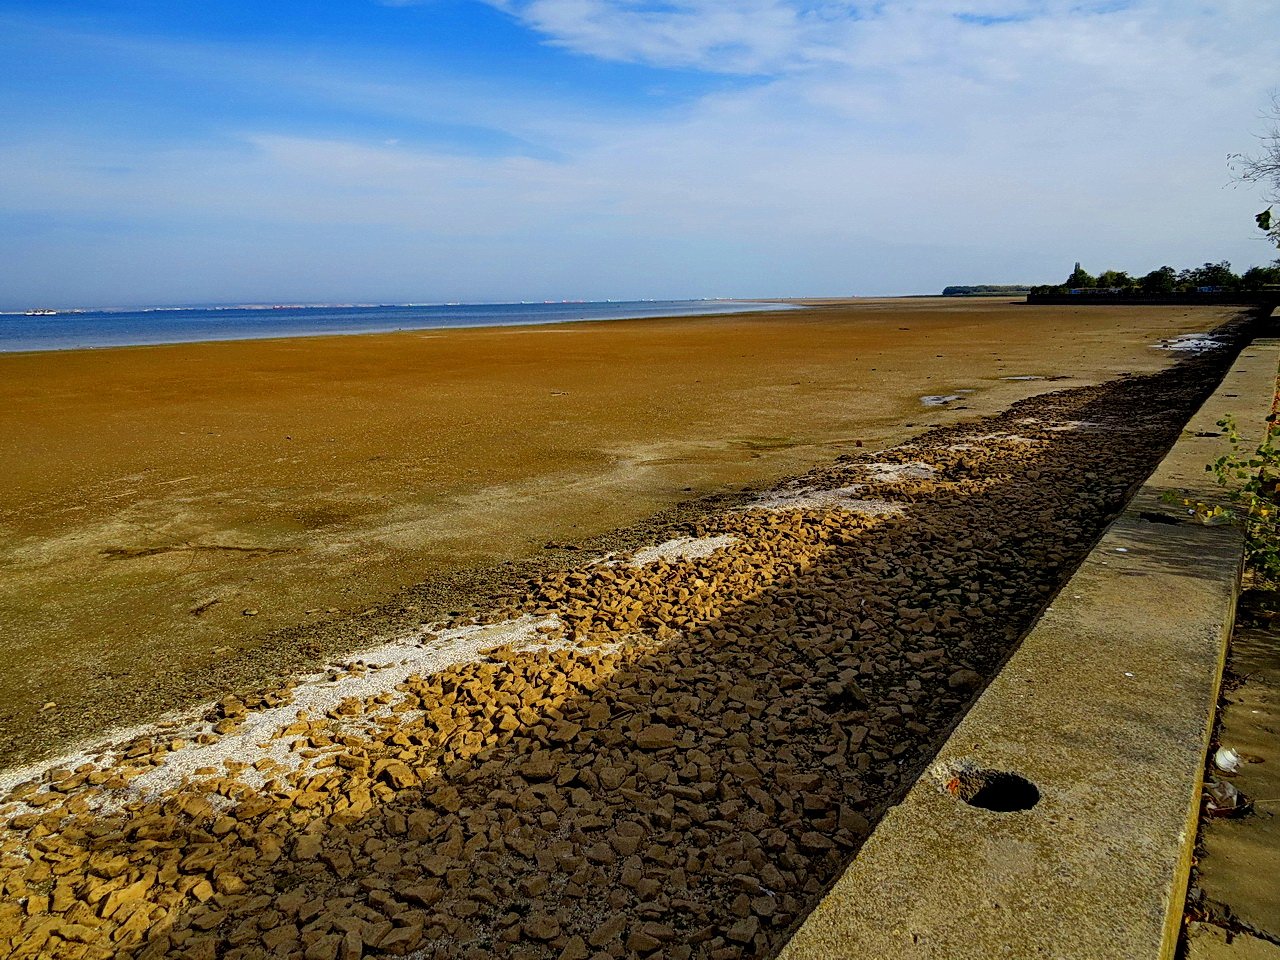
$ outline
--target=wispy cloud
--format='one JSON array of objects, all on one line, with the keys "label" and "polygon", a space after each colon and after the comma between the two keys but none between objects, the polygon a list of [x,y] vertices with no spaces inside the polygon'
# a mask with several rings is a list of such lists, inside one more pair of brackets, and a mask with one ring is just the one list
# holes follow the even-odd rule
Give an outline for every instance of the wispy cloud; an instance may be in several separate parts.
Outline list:
[{"label": "wispy cloud", "polygon": [[1037,21],[1075,21],[1124,13],[1130,3],[1081,0],[856,0],[828,0],[818,3],[795,0],[486,0],[562,47],[594,57],[715,71],[773,74],[833,63],[857,65],[884,58],[868,49],[868,40],[895,39],[890,48],[899,55],[923,54],[935,39],[953,34],[957,25],[982,28]]},{"label": "wispy cloud", "polygon": [[[1221,0],[1213,5],[1165,0],[1089,4],[1064,0],[905,0],[889,3],[680,0],[664,3],[591,0],[491,0],[548,43],[582,57],[647,64],[657,85],[668,68],[750,75],[750,81],[688,98],[603,105],[582,91],[533,88],[507,77],[469,78],[405,64],[296,56],[287,50],[108,36],[92,40],[193,84],[233,84],[242,96],[263,86],[332,111],[327,127],[301,129],[287,110],[268,119],[228,117],[219,135],[157,144],[67,126],[0,144],[0,216],[76,226],[29,230],[5,252],[3,286],[32,289],[28,275],[48,276],[45,290],[92,270],[123,287],[160,291],[133,299],[180,298],[181,282],[205,284],[185,299],[209,299],[221,276],[250,286],[226,290],[226,299],[318,296],[467,299],[513,297],[914,292],[953,282],[1050,280],[1077,258],[1134,269],[1227,256],[1247,263],[1268,257],[1249,240],[1251,197],[1225,190],[1224,154],[1243,145],[1273,76],[1270,51],[1257,42],[1280,17],[1278,0]],[[465,149],[412,134],[412,125],[466,124],[489,131],[490,149]],[[352,114],[390,118],[389,129],[360,134],[339,118]]]}]

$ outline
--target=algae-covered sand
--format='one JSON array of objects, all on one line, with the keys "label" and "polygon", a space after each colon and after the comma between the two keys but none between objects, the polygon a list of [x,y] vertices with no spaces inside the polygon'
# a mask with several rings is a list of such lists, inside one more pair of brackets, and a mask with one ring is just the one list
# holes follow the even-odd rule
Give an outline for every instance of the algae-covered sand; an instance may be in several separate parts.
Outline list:
[{"label": "algae-covered sand", "polygon": [[[1000,301],[901,300],[814,304],[809,310],[764,315],[149,347],[0,356],[0,653],[0,763],[45,755],[77,738],[318,662],[325,653],[369,640],[350,618],[421,582],[434,586],[400,596],[407,615],[449,612],[505,578],[573,559],[569,549],[688,500],[770,481],[854,449],[878,447],[934,424],[1005,408],[1021,396],[1163,368],[1172,356],[1151,346],[1164,337],[1213,328],[1231,311],[1181,308],[1040,308]],[[920,397],[955,394],[972,389],[941,408],[923,405]]]}]

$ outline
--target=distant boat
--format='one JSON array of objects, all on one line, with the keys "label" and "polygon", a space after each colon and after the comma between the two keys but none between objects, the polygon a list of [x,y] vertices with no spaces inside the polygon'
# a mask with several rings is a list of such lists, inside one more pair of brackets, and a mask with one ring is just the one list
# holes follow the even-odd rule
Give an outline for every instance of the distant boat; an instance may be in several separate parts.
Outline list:
[{"label": "distant boat", "polygon": [[44,309],[42,310],[34,310],[26,311],[25,315],[30,316],[52,316],[57,315],[58,311],[50,309]]}]

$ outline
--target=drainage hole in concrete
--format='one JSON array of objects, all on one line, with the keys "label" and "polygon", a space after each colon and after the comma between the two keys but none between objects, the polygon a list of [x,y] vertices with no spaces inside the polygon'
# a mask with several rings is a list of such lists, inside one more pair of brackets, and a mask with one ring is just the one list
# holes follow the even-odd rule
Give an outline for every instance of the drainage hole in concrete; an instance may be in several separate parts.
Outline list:
[{"label": "drainage hole in concrete", "polygon": [[1176,525],[1184,523],[1184,518],[1173,516],[1166,514],[1153,511],[1144,511],[1139,514],[1140,519],[1147,522],[1163,524]]},{"label": "drainage hole in concrete", "polygon": [[1037,804],[1041,795],[1035,784],[1025,778],[1011,772],[983,769],[967,769],[953,772],[944,782],[944,788],[954,796],[971,806],[1002,813],[1029,810]]}]

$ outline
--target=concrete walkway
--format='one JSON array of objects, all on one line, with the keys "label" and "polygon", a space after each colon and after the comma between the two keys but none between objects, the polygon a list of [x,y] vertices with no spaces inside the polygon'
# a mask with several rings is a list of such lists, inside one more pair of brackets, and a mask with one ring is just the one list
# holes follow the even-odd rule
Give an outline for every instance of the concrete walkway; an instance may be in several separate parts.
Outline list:
[{"label": "concrete walkway", "polygon": [[1163,502],[1166,492],[1209,500],[1218,493],[1203,466],[1227,450],[1216,421],[1234,414],[1245,437],[1260,436],[1275,390],[1280,343],[1259,340],[1245,350],[1220,387],[1191,420],[1181,438],[948,740],[932,768],[883,820],[856,859],[780,955],[787,960],[904,957],[988,960],[993,957],[1119,958],[1172,957],[1181,921],[1203,769],[1225,647],[1238,590],[1243,537],[1237,528],[1190,523],[1184,509]]}]

